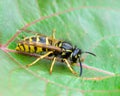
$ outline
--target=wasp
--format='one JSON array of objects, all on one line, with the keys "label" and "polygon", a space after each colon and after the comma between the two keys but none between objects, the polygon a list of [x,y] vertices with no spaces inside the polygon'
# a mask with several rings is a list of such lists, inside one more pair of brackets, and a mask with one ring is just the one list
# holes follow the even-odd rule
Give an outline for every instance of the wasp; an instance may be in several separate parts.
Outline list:
[{"label": "wasp", "polygon": [[29,67],[33,65],[41,59],[45,58],[46,57],[51,57],[52,55],[53,59],[52,64],[51,63],[50,71],[49,71],[51,75],[56,59],[58,58],[61,58],[62,62],[63,62],[68,65],[69,70],[74,74],[78,74],[73,70],[72,65],[73,65],[77,63],[79,63],[80,67],[80,76],[82,75],[82,71],[81,56],[83,53],[87,53],[92,55],[95,56],[97,56],[93,53],[89,52],[85,51],[85,52],[75,46],[74,46],[70,43],[65,41],[57,40],[55,37],[55,30],[53,30],[52,35],[53,36],[47,36],[42,34],[34,35],[36,36],[26,37],[17,44],[16,51],[23,52],[33,53],[40,54],[40,56],[33,62],[25,66],[28,67]]}]

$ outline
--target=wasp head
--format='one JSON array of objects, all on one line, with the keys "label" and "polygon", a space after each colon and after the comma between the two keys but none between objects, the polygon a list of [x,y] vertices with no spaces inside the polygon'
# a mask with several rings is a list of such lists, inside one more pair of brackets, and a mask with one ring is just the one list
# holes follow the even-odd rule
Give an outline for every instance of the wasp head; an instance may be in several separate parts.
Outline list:
[{"label": "wasp head", "polygon": [[85,51],[86,52],[84,52],[80,49],[75,47],[73,50],[72,54],[71,55],[71,59],[70,60],[74,63],[76,63],[79,59],[80,71],[80,77],[82,74],[82,67],[81,60],[81,56],[83,53],[92,54],[90,55],[97,56],[93,53]]}]

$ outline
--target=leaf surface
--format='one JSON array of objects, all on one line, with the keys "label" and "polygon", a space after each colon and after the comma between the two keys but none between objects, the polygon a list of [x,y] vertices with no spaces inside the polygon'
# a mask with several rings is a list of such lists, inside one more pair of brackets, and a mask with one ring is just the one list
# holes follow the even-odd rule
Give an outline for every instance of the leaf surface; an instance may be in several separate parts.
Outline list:
[{"label": "leaf surface", "polygon": [[[120,92],[120,62],[119,58],[120,56],[120,34],[119,30],[120,22],[120,14],[119,10],[120,6],[120,1],[118,0],[115,1],[111,0],[103,0],[105,1],[95,0],[93,3],[93,0],[62,0],[53,0],[51,1],[47,0],[43,2],[43,0],[17,0],[19,1],[13,0],[2,0],[0,3],[0,46],[7,43],[8,40],[15,34],[18,29],[25,27],[26,24],[28,24],[27,29],[50,36],[53,29],[56,29],[56,38],[61,40],[65,40],[72,43],[72,44],[85,51],[90,51],[96,54],[96,58],[90,55],[83,55],[85,58],[84,64],[94,68],[84,68],[82,77],[77,77],[72,74],[64,63],[56,62],[53,71],[52,75],[49,75],[49,70],[51,63],[51,61],[45,59],[38,62],[33,66],[29,68],[25,68],[25,65],[30,63],[36,59],[35,57],[32,57],[21,54],[6,52],[0,48],[0,80],[0,92],[1,96],[45,96],[43,95],[50,96],[84,96],[82,95],[89,96],[119,96]],[[25,35],[30,36],[26,33],[21,33],[14,41],[9,44],[9,49],[15,49],[16,43],[21,37]],[[115,74],[114,76],[105,73],[100,71],[101,69],[108,72]],[[74,66],[75,71],[79,73],[79,66]],[[99,70],[94,70],[95,67]]]}]

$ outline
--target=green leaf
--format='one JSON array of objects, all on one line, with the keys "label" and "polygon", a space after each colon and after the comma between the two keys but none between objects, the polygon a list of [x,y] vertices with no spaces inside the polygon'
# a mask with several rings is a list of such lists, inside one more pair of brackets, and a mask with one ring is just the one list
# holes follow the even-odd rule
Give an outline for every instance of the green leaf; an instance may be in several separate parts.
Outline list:
[{"label": "green leaf", "polygon": [[[0,95],[3,96],[45,96],[43,95],[50,96],[83,96],[81,95],[90,96],[119,96],[120,92],[120,66],[119,61],[120,53],[119,55],[120,47],[120,35],[119,31],[120,21],[119,16],[120,18],[120,1],[118,0],[115,1],[111,0],[104,0],[104,2],[100,0],[55,0],[49,1],[51,0],[2,0],[0,3],[0,82]],[[90,55],[82,55],[86,59],[83,63],[83,72],[82,77],[77,77],[72,74],[64,63],[56,62],[53,71],[52,75],[49,75],[49,69],[51,64],[50,60],[45,59],[38,62],[33,66],[29,68],[25,68],[25,65],[30,63],[37,58],[28,56],[21,54],[17,54],[13,52],[6,52],[7,48],[2,46],[7,43],[18,30],[23,27],[36,32],[44,34],[51,37],[52,30],[56,28],[56,39],[70,41],[73,45],[77,45],[77,47],[85,51],[89,51],[94,53],[98,56],[94,57]],[[8,48],[14,50],[17,44],[17,40],[21,39],[21,37],[26,36],[30,36],[31,34],[23,32],[12,42],[10,42]],[[75,72],[79,73],[79,66],[74,66]]]}]

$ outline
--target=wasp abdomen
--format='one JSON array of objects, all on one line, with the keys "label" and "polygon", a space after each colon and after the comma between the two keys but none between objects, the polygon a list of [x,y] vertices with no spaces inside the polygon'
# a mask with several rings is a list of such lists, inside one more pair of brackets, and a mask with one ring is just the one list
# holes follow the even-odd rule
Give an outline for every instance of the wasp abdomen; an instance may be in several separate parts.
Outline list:
[{"label": "wasp abdomen", "polygon": [[30,44],[32,43],[41,44],[52,45],[52,39],[51,41],[48,37],[42,36],[32,36],[34,37],[30,37],[24,38],[23,42],[18,43],[18,46],[16,48],[17,51],[27,52],[32,53],[40,53],[45,51],[49,51],[47,50],[49,49],[40,47],[33,45]]}]

